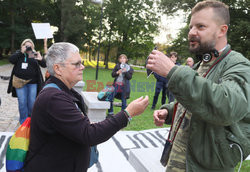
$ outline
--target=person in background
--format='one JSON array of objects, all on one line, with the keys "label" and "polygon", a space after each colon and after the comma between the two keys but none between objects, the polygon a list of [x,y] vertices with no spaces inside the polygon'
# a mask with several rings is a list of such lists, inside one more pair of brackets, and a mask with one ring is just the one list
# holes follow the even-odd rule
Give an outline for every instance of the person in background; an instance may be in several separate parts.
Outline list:
[{"label": "person in background", "polygon": [[249,104],[250,96],[250,61],[240,53],[233,51],[228,43],[227,34],[230,23],[229,7],[220,1],[210,0],[198,2],[191,11],[191,17],[188,36],[189,44],[189,51],[195,55],[199,61],[193,69],[187,66],[177,66],[162,53],[159,51],[153,50],[149,57],[147,68],[167,78],[168,80],[168,88],[175,96],[178,103],[173,103],[162,106],[160,110],[154,111],[154,121],[157,126],[161,126],[165,123],[169,125],[172,121],[172,125],[173,129],[169,134],[168,142],[172,142],[172,148],[170,152],[166,171],[191,172],[234,172],[234,169],[239,162],[241,167],[242,162],[250,153],[250,108]]},{"label": "person in background", "polygon": [[188,57],[186,61],[186,65],[192,68],[193,68],[194,62],[193,58],[192,57]]},{"label": "person in background", "polygon": [[[48,51],[47,40],[47,39],[46,37],[44,40],[44,50],[45,58]],[[45,82],[49,79],[50,75],[48,71],[49,70],[46,70],[45,75]]]},{"label": "person in background", "polygon": [[[173,51],[171,51],[169,57],[170,55],[170,59],[174,64],[179,66],[181,64],[177,62],[178,57],[178,53]],[[167,89],[167,91],[168,103],[174,102],[175,98],[172,92]]]},{"label": "person in background", "polygon": [[65,42],[55,43],[49,48],[46,60],[48,70],[51,76],[46,83],[45,87],[39,94],[34,105],[30,129],[30,142],[29,149],[25,163],[24,172],[86,172],[89,166],[90,158],[90,147],[106,141],[114,135],[119,130],[127,126],[128,122],[135,116],[141,114],[145,110],[148,105],[148,96],[139,98],[133,101],[123,110],[115,115],[111,116],[103,121],[96,123],[91,123],[85,112],[85,108],[82,96],[76,91],[73,88],[76,83],[82,80],[84,67],[81,62],[81,58],[79,53],[79,49],[73,44]]},{"label": "person in background", "polygon": [[30,116],[32,111],[33,105],[35,101],[37,94],[41,90],[44,80],[41,72],[40,67],[46,67],[46,63],[44,59],[39,52],[35,52],[35,45],[31,39],[25,39],[21,44],[21,50],[17,50],[15,53],[10,56],[9,60],[14,66],[12,70],[8,88],[7,93],[12,93],[12,96],[18,98],[18,105],[20,117],[19,121],[21,125],[29,115]]},{"label": "person in background", "polygon": [[167,88],[167,80],[166,78],[159,75],[155,73],[154,72],[154,76],[156,79],[156,83],[155,92],[152,105],[151,109],[155,109],[155,107],[157,103],[159,94],[160,94],[161,91],[162,93],[161,103],[162,105],[165,104],[166,100]]},{"label": "person in background", "polygon": [[113,84],[115,88],[113,93],[110,99],[110,109],[108,109],[108,116],[112,115],[114,114],[113,109],[113,104],[114,98],[117,98],[122,100],[122,105],[121,109],[124,110],[126,107],[127,106],[126,99],[128,99],[130,95],[130,81],[132,77],[134,71],[132,67],[128,65],[128,59],[126,55],[125,54],[121,54],[118,59],[119,62],[116,65],[112,72],[112,77],[115,78]]}]

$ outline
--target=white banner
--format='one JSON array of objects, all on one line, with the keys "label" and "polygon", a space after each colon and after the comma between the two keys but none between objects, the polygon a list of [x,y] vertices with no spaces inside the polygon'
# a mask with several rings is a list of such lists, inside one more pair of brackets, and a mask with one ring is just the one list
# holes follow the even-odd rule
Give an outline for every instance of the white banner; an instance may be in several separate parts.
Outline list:
[{"label": "white banner", "polygon": [[36,39],[42,39],[49,38],[53,38],[53,35],[51,30],[50,25],[49,23],[31,23]]}]

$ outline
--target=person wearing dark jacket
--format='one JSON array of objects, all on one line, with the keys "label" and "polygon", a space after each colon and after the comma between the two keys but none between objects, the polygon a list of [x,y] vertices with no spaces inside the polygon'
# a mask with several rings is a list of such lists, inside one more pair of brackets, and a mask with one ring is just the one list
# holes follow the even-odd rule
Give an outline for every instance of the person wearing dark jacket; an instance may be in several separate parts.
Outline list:
[{"label": "person wearing dark jacket", "polygon": [[[176,65],[180,66],[180,64],[181,63],[177,62],[178,57],[178,53],[173,51],[172,53],[171,51],[169,57],[172,62]],[[167,89],[168,104],[169,103],[174,102],[175,98],[173,93]]]},{"label": "person wearing dark jacket", "polygon": [[131,117],[141,114],[144,111],[148,104],[148,95],[144,98],[142,97],[131,102],[125,109],[114,116],[108,118],[101,122],[95,123],[91,123],[85,113],[83,98],[73,88],[74,85],[82,79],[82,72],[84,68],[81,62],[81,58],[79,53],[79,49],[74,45],[70,43],[63,42],[54,44],[49,48],[46,60],[47,67],[50,76],[45,86],[52,83],[58,87],[48,87],[43,89],[39,94],[35,102],[31,118],[30,135],[30,141],[29,150],[26,158],[24,172],[86,172],[89,166],[90,156],[90,147],[106,141],[118,131],[126,126]]},{"label": "person wearing dark jacket", "polygon": [[20,116],[19,122],[22,124],[28,116],[32,115],[31,114],[34,102],[38,93],[41,89],[44,82],[40,67],[46,67],[45,59],[41,56],[40,52],[35,52],[35,47],[33,41],[30,39],[25,39],[21,45],[21,50],[16,51],[15,53],[10,56],[9,60],[14,66],[12,70],[8,88],[7,93],[12,93],[12,96],[18,98],[18,104]]},{"label": "person wearing dark jacket", "polygon": [[161,76],[156,73],[154,73],[154,77],[156,78],[156,84],[154,97],[153,102],[151,109],[155,109],[156,103],[157,105],[158,97],[159,95],[162,90],[162,95],[161,104],[164,105],[166,101],[167,87],[167,80],[166,78]]},{"label": "person wearing dark jacket", "polygon": [[130,81],[132,77],[134,71],[132,67],[127,64],[128,59],[126,55],[125,54],[121,54],[119,57],[119,64],[118,62],[112,72],[112,77],[115,78],[114,81],[113,85],[115,88],[113,93],[110,99],[110,108],[108,111],[108,116],[113,115],[113,102],[114,98],[117,98],[122,100],[122,110],[126,108],[127,104],[125,100],[129,98],[130,94]]}]

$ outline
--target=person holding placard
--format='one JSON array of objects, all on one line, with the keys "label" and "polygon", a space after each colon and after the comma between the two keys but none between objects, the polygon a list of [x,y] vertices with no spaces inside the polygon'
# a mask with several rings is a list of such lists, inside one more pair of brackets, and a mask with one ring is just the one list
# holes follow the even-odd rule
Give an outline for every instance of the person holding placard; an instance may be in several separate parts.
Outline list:
[{"label": "person holding placard", "polygon": [[20,116],[19,122],[22,124],[28,116],[32,115],[31,114],[34,102],[39,91],[41,90],[44,80],[39,66],[46,67],[45,59],[41,56],[40,52],[36,52],[34,42],[30,39],[25,39],[21,44],[21,50],[17,50],[15,53],[10,56],[9,60],[14,66],[11,75],[8,88],[7,93],[12,93],[12,96],[18,98],[18,104]]}]

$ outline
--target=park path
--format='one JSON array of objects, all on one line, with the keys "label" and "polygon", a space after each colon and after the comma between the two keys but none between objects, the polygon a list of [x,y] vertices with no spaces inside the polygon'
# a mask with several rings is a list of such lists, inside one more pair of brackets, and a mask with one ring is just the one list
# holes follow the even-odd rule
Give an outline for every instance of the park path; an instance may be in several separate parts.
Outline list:
[{"label": "park path", "polygon": [[[18,124],[19,117],[18,106],[17,98],[12,97],[11,94],[7,94],[7,91],[9,80],[6,80],[0,79],[0,95],[1,99],[0,114],[0,132],[8,132],[14,131]],[[9,76],[11,75],[11,71],[13,67],[13,65],[9,64],[1,66],[0,67],[0,76]]]},{"label": "park path", "polygon": [[[7,94],[7,91],[9,80],[5,80],[0,77],[0,95],[1,99],[0,114],[0,132],[11,132],[15,131],[18,125],[19,118],[18,103],[17,98],[12,97],[11,94]],[[8,64],[0,66],[0,76],[8,77],[12,74],[11,73],[13,66],[12,64]],[[45,73],[46,69],[47,68],[41,68],[43,74]]]}]

